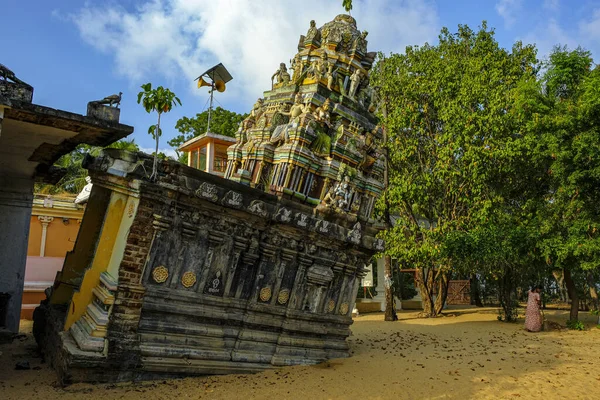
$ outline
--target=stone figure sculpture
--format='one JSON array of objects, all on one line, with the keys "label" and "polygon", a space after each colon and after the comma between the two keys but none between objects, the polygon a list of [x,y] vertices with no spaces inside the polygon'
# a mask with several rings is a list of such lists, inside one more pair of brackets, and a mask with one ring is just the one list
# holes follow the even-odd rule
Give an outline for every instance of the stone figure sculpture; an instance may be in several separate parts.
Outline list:
[{"label": "stone figure sculpture", "polygon": [[362,73],[360,69],[356,69],[350,77],[350,82],[351,82],[349,91],[348,96],[354,99],[358,88],[362,79]]},{"label": "stone figure sculpture", "polygon": [[110,106],[113,106],[113,103],[118,109],[122,98],[122,92],[119,92],[119,94],[114,94],[106,97],[101,100],[93,101],[92,103],[98,104],[102,104]]},{"label": "stone figure sculpture", "polygon": [[5,81],[10,80],[15,83],[23,85],[28,87],[32,86],[23,81],[17,78],[13,71],[9,69],[9,68],[2,64],[0,64],[0,75]]},{"label": "stone figure sculpture", "polygon": [[276,82],[274,83],[279,84],[283,84],[284,86],[290,83],[291,78],[287,70],[285,63],[280,63],[280,67],[279,68],[273,75],[271,79],[273,83],[274,78],[277,78]]},{"label": "stone figure sculpture", "polygon": [[353,49],[362,53],[366,53],[367,47],[367,43],[366,38],[368,34],[366,30],[362,32],[360,36],[356,37],[356,38],[353,44]]},{"label": "stone figure sculpture", "polygon": [[314,20],[310,20],[310,26],[305,39],[307,41],[311,41],[316,40],[316,41],[320,40],[320,33],[316,27],[316,24]]}]

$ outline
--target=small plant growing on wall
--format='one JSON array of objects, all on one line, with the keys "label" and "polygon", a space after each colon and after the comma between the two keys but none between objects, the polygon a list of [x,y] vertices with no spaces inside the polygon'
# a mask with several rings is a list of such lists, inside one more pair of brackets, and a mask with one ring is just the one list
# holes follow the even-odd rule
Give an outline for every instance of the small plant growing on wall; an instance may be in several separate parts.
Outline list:
[{"label": "small plant growing on wall", "polygon": [[162,133],[160,126],[160,122],[162,113],[169,112],[172,108],[178,104],[181,106],[181,101],[174,93],[167,88],[160,86],[155,89],[152,89],[152,83],[146,83],[140,87],[144,90],[140,92],[139,91],[137,101],[139,105],[141,102],[145,110],[149,113],[156,111],[158,115],[157,124],[149,126],[148,134],[151,134],[155,140],[156,146],[154,157],[152,173],[150,179],[156,179],[158,158],[159,139]]}]

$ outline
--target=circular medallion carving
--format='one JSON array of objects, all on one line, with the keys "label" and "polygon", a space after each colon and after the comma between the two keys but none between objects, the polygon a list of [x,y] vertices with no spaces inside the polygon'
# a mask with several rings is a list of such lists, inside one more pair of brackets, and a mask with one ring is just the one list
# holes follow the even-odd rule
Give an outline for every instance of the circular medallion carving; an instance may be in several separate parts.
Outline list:
[{"label": "circular medallion carving", "polygon": [[277,301],[278,301],[279,304],[283,305],[287,303],[288,302],[290,293],[288,289],[284,289],[279,292]]},{"label": "circular medallion carving", "polygon": [[182,277],[181,281],[183,286],[187,288],[192,287],[196,282],[196,275],[195,273],[191,271],[186,271],[182,276]]},{"label": "circular medallion carving", "polygon": [[330,301],[329,299],[327,310],[328,312],[332,312],[335,308],[335,302],[332,298]]},{"label": "circular medallion carving", "polygon": [[169,274],[167,268],[164,266],[159,266],[154,268],[152,274],[153,278],[156,283],[164,283],[167,279]]},{"label": "circular medallion carving", "polygon": [[266,302],[270,300],[271,296],[271,288],[269,287],[265,287],[260,290],[260,300]]},{"label": "circular medallion carving", "polygon": [[342,315],[346,315],[348,312],[349,308],[349,304],[347,303],[342,303],[340,306],[339,313]]}]

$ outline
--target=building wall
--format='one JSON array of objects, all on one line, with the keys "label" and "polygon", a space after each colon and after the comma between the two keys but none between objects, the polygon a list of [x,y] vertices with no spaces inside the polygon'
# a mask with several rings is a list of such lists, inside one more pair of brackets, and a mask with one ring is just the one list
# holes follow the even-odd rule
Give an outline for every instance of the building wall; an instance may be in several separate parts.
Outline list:
[{"label": "building wall", "polygon": [[[66,253],[72,250],[79,230],[80,222],[80,218],[54,217],[54,220],[48,224],[46,238],[45,257],[60,257],[64,258]],[[42,224],[36,215],[32,215],[30,223],[30,233],[28,243],[28,256],[40,256],[41,241],[42,233]],[[67,218],[65,223],[62,218]]]},{"label": "building wall", "polygon": [[[43,205],[43,197],[37,195],[34,200],[34,204],[29,222],[29,234],[22,301],[20,319],[32,319],[33,311],[45,297],[44,290],[53,284],[57,272],[61,270],[67,252],[72,251],[78,234],[83,213],[83,208],[74,204],[71,198],[61,199],[56,198],[47,205]],[[46,225],[46,234],[43,256],[41,252],[44,225]]]}]

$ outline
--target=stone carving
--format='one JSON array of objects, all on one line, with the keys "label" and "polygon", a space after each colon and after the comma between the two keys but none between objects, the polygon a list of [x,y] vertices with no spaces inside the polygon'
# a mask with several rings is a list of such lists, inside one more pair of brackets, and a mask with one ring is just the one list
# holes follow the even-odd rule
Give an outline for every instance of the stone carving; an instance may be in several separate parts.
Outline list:
[{"label": "stone carving", "polygon": [[303,227],[307,227],[309,220],[309,216],[303,213],[297,213],[296,216],[296,222],[298,226]]},{"label": "stone carving", "polygon": [[31,85],[30,85],[16,77],[15,73],[9,69],[9,68],[2,64],[0,64],[0,75],[5,81],[10,80],[15,83],[31,88]]},{"label": "stone carving", "polygon": [[310,26],[305,37],[306,42],[307,41],[319,41],[321,37],[320,31],[316,28],[316,24],[314,20],[310,20]]},{"label": "stone carving", "polygon": [[292,211],[285,208],[280,208],[277,212],[277,213],[275,217],[276,219],[282,222],[290,222],[292,218]]},{"label": "stone carving", "polygon": [[327,312],[333,312],[335,308],[335,302],[332,298],[331,300],[329,300],[327,308]]},{"label": "stone carving", "polygon": [[260,216],[265,218],[268,217],[268,212],[266,206],[264,202],[259,200],[253,200],[248,208],[248,211],[252,213]]},{"label": "stone carving", "polygon": [[326,99],[323,104],[315,109],[314,113],[315,119],[319,122],[328,126],[330,125],[330,119],[331,103],[329,99]]},{"label": "stone carving", "polygon": [[119,92],[119,94],[116,94],[110,95],[100,100],[92,101],[91,103],[108,105],[109,107],[115,105],[116,108],[120,108],[119,107],[122,97],[123,92]]},{"label": "stone carving", "polygon": [[168,278],[169,274],[168,269],[164,266],[158,266],[153,269],[152,274],[153,280],[157,283],[164,283]]},{"label": "stone carving", "polygon": [[242,205],[243,198],[241,194],[237,192],[233,191],[228,191],[222,200],[222,204],[228,206],[235,208],[241,208],[243,204]]},{"label": "stone carving", "polygon": [[332,270],[328,267],[321,265],[315,264],[307,270],[307,281],[312,284],[319,286],[325,286],[329,284],[333,279],[334,275]]},{"label": "stone carving", "polygon": [[217,189],[216,185],[208,183],[209,182],[203,182],[198,189],[197,189],[195,193],[197,197],[208,199],[214,202],[218,201]]},{"label": "stone carving", "polygon": [[357,222],[354,226],[352,230],[348,233],[348,240],[353,243],[356,244],[360,244],[362,236],[361,227],[361,226],[360,222]]},{"label": "stone carving", "polygon": [[260,290],[260,295],[259,293],[260,300],[264,302],[268,302],[270,300],[271,296],[271,288],[269,287],[265,287]]},{"label": "stone carving", "polygon": [[323,200],[323,203],[328,207],[342,211],[347,211],[350,199],[352,192],[350,185],[350,177],[346,175],[343,180],[334,185],[332,185]]},{"label": "stone carving", "polygon": [[348,314],[349,308],[349,304],[345,302],[341,304],[339,310],[340,315],[344,315]]},{"label": "stone carving", "polygon": [[287,70],[285,63],[280,63],[280,67],[279,68],[273,75],[271,79],[272,81],[276,78],[275,84],[280,84],[284,86],[289,84],[291,79],[291,78]]},{"label": "stone carving", "polygon": [[288,301],[289,300],[290,292],[288,289],[282,289],[284,290],[280,290],[279,295],[278,293],[277,303],[281,305],[285,305]]},{"label": "stone carving", "polygon": [[363,75],[361,70],[360,69],[356,69],[353,73],[350,78],[350,83],[351,81],[350,88],[348,94],[349,97],[353,99],[355,98],[356,92],[361,82]]},{"label": "stone carving", "polygon": [[220,278],[221,276],[221,272],[217,270],[215,277],[209,284],[210,285],[207,290],[208,293],[213,294],[218,294],[220,291],[221,282]]},{"label": "stone carving", "polygon": [[378,251],[384,251],[385,249],[385,243],[383,239],[377,239],[374,242],[374,246],[372,247]]},{"label": "stone carving", "polygon": [[181,282],[184,287],[189,288],[193,286],[196,282],[196,275],[195,273],[191,271],[186,271],[182,276]]},{"label": "stone carving", "polygon": [[368,34],[368,33],[365,29],[360,35],[355,38],[352,49],[362,53],[366,55],[367,47],[367,42],[366,38]]},{"label": "stone carving", "polygon": [[329,221],[323,220],[318,220],[316,226],[318,232],[323,233],[329,233],[331,224]]}]

